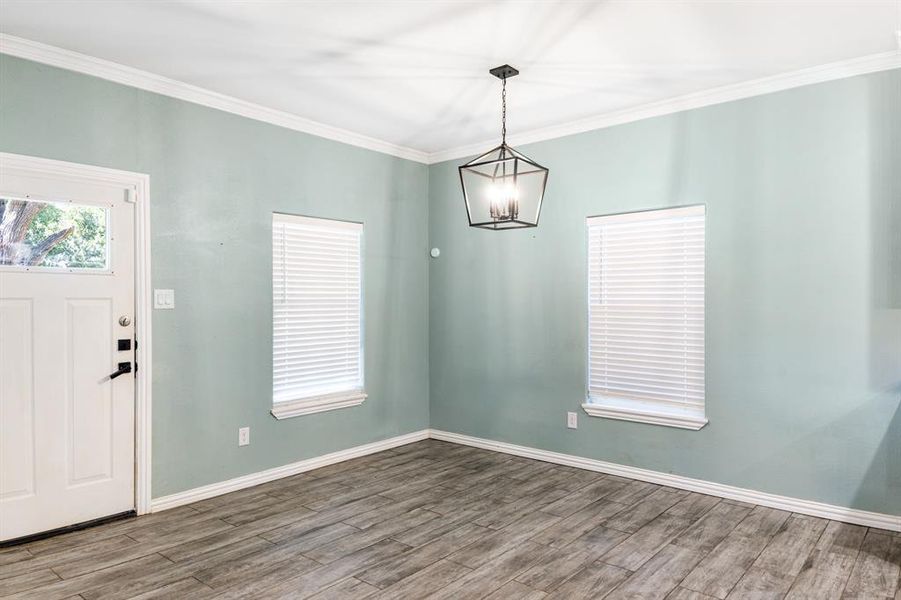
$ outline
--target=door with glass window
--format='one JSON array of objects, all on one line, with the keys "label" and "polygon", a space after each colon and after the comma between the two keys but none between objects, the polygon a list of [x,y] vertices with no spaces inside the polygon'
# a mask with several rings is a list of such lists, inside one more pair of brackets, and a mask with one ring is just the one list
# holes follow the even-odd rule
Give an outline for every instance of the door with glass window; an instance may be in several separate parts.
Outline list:
[{"label": "door with glass window", "polygon": [[134,510],[134,498],[134,228],[135,208],[127,189],[120,185],[7,168],[0,171],[0,540],[9,540]]}]

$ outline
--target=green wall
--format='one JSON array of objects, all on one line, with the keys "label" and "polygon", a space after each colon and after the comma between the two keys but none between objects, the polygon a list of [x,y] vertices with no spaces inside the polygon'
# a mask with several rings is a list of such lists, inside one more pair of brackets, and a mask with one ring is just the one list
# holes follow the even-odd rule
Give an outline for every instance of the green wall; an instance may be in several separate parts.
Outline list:
[{"label": "green wall", "polygon": [[[855,508],[901,514],[901,171],[901,71],[874,74],[691,111],[526,146],[522,149],[552,169],[541,227],[533,231],[489,232],[467,228],[456,172],[457,160],[432,168],[127,87],[0,55],[0,150],[142,172],[151,175],[153,287],[176,289],[176,310],[154,312],[154,497],[160,496],[427,427],[447,430]],[[587,215],[702,202],[708,206],[707,378],[708,426],[697,432],[587,417],[580,409],[585,379],[584,219]],[[359,407],[281,421],[269,417],[271,357],[270,218],[272,210],[365,222],[366,374],[369,399]],[[237,428],[251,426],[251,446],[237,447]],[[565,411],[579,411],[579,430],[565,429]],[[441,247],[441,257],[428,263],[427,248]]]},{"label": "green wall", "polygon": [[[250,120],[219,111],[4,55],[0,59],[0,150],[146,173],[151,177],[152,286],[176,289],[176,309],[153,312],[153,496],[161,496],[428,427],[428,345],[427,166]],[[358,407],[279,421],[271,417],[271,213],[276,211],[364,222],[366,389],[370,398]],[[251,446],[237,447],[237,429],[251,426]]]},{"label": "green wall", "polygon": [[[777,93],[524,146],[521,150],[551,169],[546,199],[538,229],[495,233],[467,227],[455,161],[430,167],[430,244],[442,250],[430,269],[430,381],[431,427],[843,506],[901,515],[901,91],[901,71],[896,70]],[[585,394],[586,317],[585,222],[586,216],[694,203],[707,204],[707,411],[710,424],[698,432],[590,417],[579,409]],[[565,429],[565,411],[579,411],[579,430]]]}]

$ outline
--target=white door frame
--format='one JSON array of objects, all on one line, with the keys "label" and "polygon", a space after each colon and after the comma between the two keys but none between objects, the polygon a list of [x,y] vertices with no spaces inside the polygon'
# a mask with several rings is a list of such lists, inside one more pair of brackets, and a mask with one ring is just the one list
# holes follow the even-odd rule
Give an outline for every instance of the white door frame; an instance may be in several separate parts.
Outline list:
[{"label": "white door frame", "polygon": [[137,366],[135,385],[135,507],[137,514],[149,513],[151,509],[152,397],[151,275],[149,175],[126,171],[9,153],[0,152],[0,176],[7,168],[71,180],[81,180],[100,181],[120,185],[132,191],[129,200],[135,202],[135,334],[138,341],[136,356]]}]

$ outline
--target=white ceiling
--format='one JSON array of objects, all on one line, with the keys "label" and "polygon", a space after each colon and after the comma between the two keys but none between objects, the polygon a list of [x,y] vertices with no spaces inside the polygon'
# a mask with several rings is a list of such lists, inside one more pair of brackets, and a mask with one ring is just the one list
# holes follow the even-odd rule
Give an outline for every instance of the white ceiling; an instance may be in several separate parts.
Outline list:
[{"label": "white ceiling", "polygon": [[0,4],[0,32],[122,64],[428,154],[499,138],[499,82],[487,73],[488,68],[509,62],[523,72],[508,83],[508,128],[512,134],[546,128],[704,90],[898,49],[897,30],[901,29],[901,0],[797,1],[740,0],[522,1],[305,1],[3,0]]}]

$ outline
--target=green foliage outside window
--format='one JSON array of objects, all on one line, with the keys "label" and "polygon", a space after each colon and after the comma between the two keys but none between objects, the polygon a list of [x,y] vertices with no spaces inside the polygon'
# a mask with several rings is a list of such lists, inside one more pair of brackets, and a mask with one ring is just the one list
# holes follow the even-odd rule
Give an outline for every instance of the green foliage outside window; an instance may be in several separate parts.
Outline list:
[{"label": "green foliage outside window", "polygon": [[25,200],[0,199],[0,264],[77,269],[107,269],[107,209],[101,207],[60,203],[45,203]]},{"label": "green foliage outside window", "polygon": [[30,245],[36,245],[54,233],[74,225],[73,233],[51,248],[39,266],[77,268],[104,268],[106,264],[106,217],[104,209],[97,207],[47,204],[35,217],[26,233],[25,242]]}]

